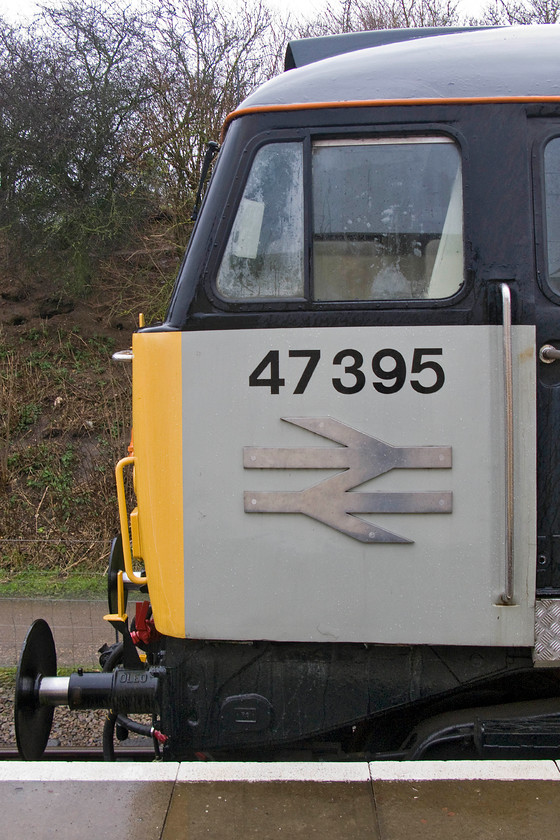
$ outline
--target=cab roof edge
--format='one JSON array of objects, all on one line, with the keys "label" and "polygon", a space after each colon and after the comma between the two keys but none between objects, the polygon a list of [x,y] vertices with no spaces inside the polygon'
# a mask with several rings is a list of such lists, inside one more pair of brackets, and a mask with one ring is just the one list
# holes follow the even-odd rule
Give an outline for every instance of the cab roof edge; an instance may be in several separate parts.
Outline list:
[{"label": "cab roof edge", "polygon": [[489,26],[485,27],[428,27],[420,28],[376,30],[334,35],[290,41],[286,50],[284,70],[286,71],[314,63],[327,58],[363,49],[385,45],[415,39],[487,29],[500,28]]}]

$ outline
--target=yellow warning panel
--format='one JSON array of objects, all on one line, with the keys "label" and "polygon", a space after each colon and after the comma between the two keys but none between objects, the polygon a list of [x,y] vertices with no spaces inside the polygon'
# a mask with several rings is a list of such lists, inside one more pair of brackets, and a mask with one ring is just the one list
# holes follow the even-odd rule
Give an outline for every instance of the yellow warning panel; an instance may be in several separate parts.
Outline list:
[{"label": "yellow warning panel", "polygon": [[184,637],[184,584],[182,426],[181,335],[177,333],[138,333],[133,336],[133,415],[136,493],[138,510],[134,536],[141,546],[156,626],[161,633],[177,637]]}]

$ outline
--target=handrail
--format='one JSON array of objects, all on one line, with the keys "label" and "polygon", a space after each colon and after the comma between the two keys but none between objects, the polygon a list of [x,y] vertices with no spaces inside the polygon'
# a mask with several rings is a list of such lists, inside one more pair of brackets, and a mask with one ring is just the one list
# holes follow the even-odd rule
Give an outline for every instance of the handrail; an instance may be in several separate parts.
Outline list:
[{"label": "handrail", "polygon": [[108,614],[104,616],[104,620],[110,621],[126,622],[128,617],[125,611],[124,582],[124,576],[122,570],[117,571],[117,614]]},{"label": "handrail", "polygon": [[128,522],[128,516],[126,502],[126,496],[124,484],[124,468],[130,465],[134,466],[136,461],[135,456],[130,456],[122,459],[116,464],[115,471],[120,526],[122,537],[122,542],[125,571],[130,581],[135,584],[144,586],[147,582],[147,577],[143,577],[136,574],[133,569]]},{"label": "handrail", "polygon": [[505,421],[505,498],[506,504],[505,519],[506,552],[505,589],[501,596],[501,600],[504,605],[512,605],[514,592],[514,548],[513,544],[514,522],[514,436],[513,413],[513,382],[511,292],[509,286],[505,283],[501,283],[503,336],[503,366]]}]

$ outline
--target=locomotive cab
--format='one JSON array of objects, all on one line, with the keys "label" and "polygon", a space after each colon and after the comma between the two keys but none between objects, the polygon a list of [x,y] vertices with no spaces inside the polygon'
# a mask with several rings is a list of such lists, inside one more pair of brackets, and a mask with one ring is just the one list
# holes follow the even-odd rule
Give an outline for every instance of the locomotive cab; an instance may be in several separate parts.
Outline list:
[{"label": "locomotive cab", "polygon": [[[556,442],[560,413],[560,28],[548,26],[477,31],[365,33],[289,45],[289,71],[255,91],[227,120],[219,155],[164,324],[141,329],[132,338],[134,451],[117,469],[134,468],[137,505],[129,530],[122,488],[120,498],[125,570],[131,583],[148,584],[156,634],[145,636],[149,664],[136,664],[132,653],[118,668],[147,669],[151,682],[141,709],[156,709],[167,737],[164,757],[185,758],[200,751],[235,755],[333,741],[345,754],[363,752],[376,757],[421,757],[441,741],[472,742],[481,755],[558,754],[560,631],[560,455]],[[34,688],[20,680],[20,710],[61,702],[51,682],[40,693],[39,666],[33,666]],[[110,617],[128,639],[120,576],[121,598]],[[118,691],[110,687],[107,703],[119,711]],[[134,575],[132,557],[142,560],[146,577]]]}]

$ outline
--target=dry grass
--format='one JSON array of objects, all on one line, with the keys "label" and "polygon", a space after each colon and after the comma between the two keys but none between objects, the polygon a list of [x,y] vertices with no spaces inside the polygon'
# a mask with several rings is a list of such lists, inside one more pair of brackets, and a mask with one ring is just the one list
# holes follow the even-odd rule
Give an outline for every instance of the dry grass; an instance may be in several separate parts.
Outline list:
[{"label": "dry grass", "polygon": [[60,288],[60,281],[43,260],[40,276],[9,260],[3,250],[4,237],[0,236],[0,481],[0,587],[14,585],[25,575],[40,581],[43,574],[54,584],[77,574],[102,575],[106,567],[110,543],[119,528],[113,465],[127,453],[131,427],[131,366],[111,362],[112,351],[129,347],[139,312],[145,312],[147,324],[164,315],[183,247],[172,241],[168,220],[153,221],[132,239],[126,251],[116,252],[102,265],[88,300],[73,297],[69,288]]},{"label": "dry grass", "polygon": [[85,337],[76,329],[69,330],[43,325],[20,334],[17,342],[0,335],[0,480],[0,568],[4,576],[25,566],[37,569],[57,569],[62,575],[77,567],[87,570],[99,569],[106,562],[107,542],[116,533],[117,523],[113,466],[126,452],[130,434],[130,369],[110,363],[112,342],[102,335]]},{"label": "dry grass", "polygon": [[123,315],[131,315],[135,318],[140,311],[145,315],[147,324],[162,320],[165,314],[186,242],[179,245],[172,239],[169,223],[162,223],[153,222],[148,228],[138,232],[134,240],[127,249],[116,252],[104,260],[100,267],[100,271],[93,300],[104,311],[109,322],[117,322]]}]

